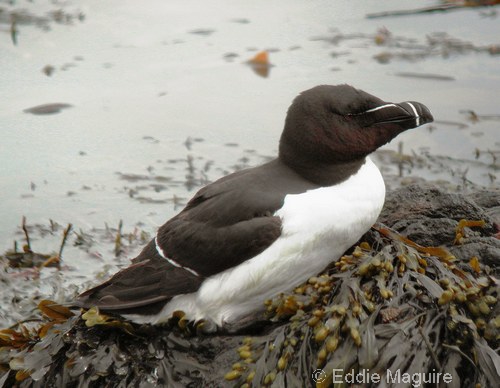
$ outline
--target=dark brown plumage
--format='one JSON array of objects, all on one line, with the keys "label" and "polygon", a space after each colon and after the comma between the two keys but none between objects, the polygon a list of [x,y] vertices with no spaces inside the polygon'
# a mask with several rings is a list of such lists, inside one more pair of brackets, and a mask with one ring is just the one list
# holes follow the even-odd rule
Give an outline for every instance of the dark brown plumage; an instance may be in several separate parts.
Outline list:
[{"label": "dark brown plumage", "polygon": [[432,116],[426,107],[416,102],[396,104],[387,103],[376,97],[347,85],[330,86],[322,85],[301,93],[294,101],[289,109],[280,142],[278,158],[264,165],[231,174],[199,190],[182,211],[159,228],[156,239],[150,242],[128,268],[121,270],[106,282],[80,295],[75,304],[84,307],[96,306],[123,314],[155,314],[176,295],[196,292],[207,278],[247,261],[265,250],[281,236],[283,220],[273,214],[283,206],[286,195],[303,193],[309,190],[341,183],[356,173],[365,162],[366,156],[405,130],[433,120]]}]

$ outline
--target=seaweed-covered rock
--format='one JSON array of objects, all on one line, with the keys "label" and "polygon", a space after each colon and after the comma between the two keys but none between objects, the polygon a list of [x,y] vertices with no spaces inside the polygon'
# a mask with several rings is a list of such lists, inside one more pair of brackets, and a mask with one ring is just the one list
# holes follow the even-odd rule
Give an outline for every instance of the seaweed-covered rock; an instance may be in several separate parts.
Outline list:
[{"label": "seaweed-covered rock", "polygon": [[[432,186],[424,185],[413,185],[408,187],[388,193],[385,206],[379,218],[379,222],[384,223],[410,239],[424,246],[436,246],[443,245],[449,247],[452,253],[460,260],[468,260],[474,256],[480,257],[482,263],[498,268],[500,259],[500,241],[498,234],[500,230],[500,190],[478,191],[468,195],[452,193],[446,193]],[[485,223],[480,227],[459,226],[460,220],[481,220]],[[461,228],[460,234],[466,233],[467,238],[457,242],[457,227]]]},{"label": "seaweed-covered rock", "polygon": [[235,334],[221,333],[205,336],[179,314],[164,326],[135,325],[91,309],[83,314],[46,302],[39,304],[44,317],[37,323],[28,323],[0,331],[0,386],[39,387],[222,387],[327,387],[340,380],[371,387],[423,385],[445,387],[496,386],[500,377],[500,357],[497,352],[500,336],[499,282],[496,277],[500,255],[498,220],[499,191],[482,191],[469,195],[449,194],[431,187],[411,186],[388,194],[386,204],[378,224],[362,238],[359,243],[322,273],[295,289],[263,303],[267,309],[265,315],[254,317],[257,323]]}]

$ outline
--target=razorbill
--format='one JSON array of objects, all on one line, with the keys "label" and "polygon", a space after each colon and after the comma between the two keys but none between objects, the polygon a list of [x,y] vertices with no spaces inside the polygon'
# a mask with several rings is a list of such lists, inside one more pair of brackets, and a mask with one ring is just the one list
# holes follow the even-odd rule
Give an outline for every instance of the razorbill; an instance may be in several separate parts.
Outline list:
[{"label": "razorbill", "polygon": [[119,314],[134,322],[158,324],[167,321],[175,311],[183,311],[188,320],[209,322],[212,327],[232,327],[264,308],[263,301],[299,285],[337,259],[365,233],[376,220],[384,204],[385,186],[380,172],[368,155],[404,131],[434,121],[430,111],[423,104],[416,102],[390,103],[345,84],[336,86],[322,85],[303,92],[296,97],[288,111],[280,141],[278,157],[263,165],[232,173],[200,189],[181,212],[160,227],[155,237],[129,265],[104,283],[81,294],[75,304],[87,308],[96,306],[103,311]]}]

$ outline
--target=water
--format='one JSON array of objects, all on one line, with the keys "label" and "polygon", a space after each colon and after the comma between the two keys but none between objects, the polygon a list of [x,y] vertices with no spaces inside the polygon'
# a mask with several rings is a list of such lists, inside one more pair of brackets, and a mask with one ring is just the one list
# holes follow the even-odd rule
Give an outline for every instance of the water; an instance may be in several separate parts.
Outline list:
[{"label": "water", "polygon": [[[25,9],[28,16],[18,17],[14,46],[8,12],[0,13],[0,124],[2,136],[0,144],[0,249],[4,251],[23,238],[18,225],[22,216],[41,227],[32,229],[32,248],[42,252],[57,250],[62,231],[42,235],[39,230],[52,219],[63,225],[73,223],[74,229],[96,234],[96,243],[86,251],[68,245],[65,254],[69,268],[64,281],[72,284],[95,278],[95,274],[108,266],[110,271],[127,262],[140,248],[134,244],[119,261],[114,260],[112,232],[101,231],[106,225],[114,227],[123,219],[125,232],[136,228],[150,233],[181,208],[201,185],[235,169],[260,163],[275,155],[287,108],[297,93],[318,84],[348,83],[389,101],[416,100],[428,105],[437,122],[406,133],[383,149],[396,151],[400,140],[406,155],[427,153],[441,162],[430,162],[425,158],[403,173],[430,179],[459,179],[462,172],[476,185],[497,186],[500,120],[492,116],[473,123],[462,110],[471,110],[480,115],[498,115],[500,82],[498,67],[500,55],[490,55],[487,46],[499,43],[498,8],[463,9],[451,12],[369,19],[365,15],[378,11],[413,8],[436,4],[432,1],[417,2],[409,1],[363,2],[320,0],[309,2],[295,0],[259,1],[150,1],[147,5],[133,0],[96,1],[0,2],[5,11]],[[273,66],[267,78],[261,77],[244,63],[259,51],[268,49]],[[71,105],[54,114],[42,115],[23,112],[30,108],[51,102]],[[375,44],[375,34],[385,27],[393,38],[381,45]],[[390,160],[383,152],[375,159],[388,174],[396,173],[394,166],[382,166]],[[460,42],[439,35],[440,44],[430,45],[427,36],[443,31]],[[402,73],[432,74],[439,77],[417,77]],[[390,54],[387,64],[376,60]],[[54,21],[53,10],[61,10]],[[448,168],[438,168],[444,162]]]}]

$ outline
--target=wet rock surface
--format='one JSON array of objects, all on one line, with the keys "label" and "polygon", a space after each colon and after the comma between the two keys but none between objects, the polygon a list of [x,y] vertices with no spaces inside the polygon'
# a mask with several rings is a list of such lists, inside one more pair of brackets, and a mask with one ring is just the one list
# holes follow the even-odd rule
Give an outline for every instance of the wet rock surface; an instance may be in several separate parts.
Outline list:
[{"label": "wet rock surface", "polygon": [[[467,195],[454,193],[446,193],[433,186],[425,185],[413,185],[388,193],[384,208],[378,220],[410,239],[424,246],[445,246],[450,247],[450,251],[460,260],[468,260],[474,256],[480,257],[482,262],[496,268],[500,261],[500,241],[496,235],[500,229],[500,189],[479,190]],[[468,228],[466,232],[467,237],[462,244],[454,245],[456,234],[455,230],[462,219],[469,220],[484,220],[486,224],[482,227]]]},{"label": "wet rock surface", "polygon": [[[448,387],[481,386],[492,387],[498,379],[500,358],[496,352],[499,337],[498,274],[500,255],[498,212],[500,201],[500,190],[477,191],[470,194],[451,194],[427,185],[412,185],[389,193],[378,225],[363,237],[359,244],[323,273],[293,291],[266,302],[267,313],[254,318],[260,323],[234,334],[202,335],[194,325],[178,318],[163,327],[130,325],[112,317],[92,326],[78,313],[64,318],[50,313],[36,326],[20,325],[0,334],[0,386],[41,387],[96,387],[100,386],[141,387],[165,386],[172,387],[272,386],[277,387],[331,386],[332,370],[339,367],[345,371],[367,369],[382,374],[389,369],[409,374],[435,370],[451,374],[453,382]],[[310,376],[316,368],[324,369],[327,380],[319,385]],[[485,221],[483,226],[471,226],[481,220]]]}]

